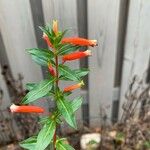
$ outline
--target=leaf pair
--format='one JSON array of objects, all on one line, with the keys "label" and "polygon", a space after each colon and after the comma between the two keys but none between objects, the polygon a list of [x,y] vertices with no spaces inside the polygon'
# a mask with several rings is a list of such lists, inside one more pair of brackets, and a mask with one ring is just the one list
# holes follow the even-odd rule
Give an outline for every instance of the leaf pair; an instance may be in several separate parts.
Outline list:
[{"label": "leaf pair", "polygon": [[80,47],[81,46],[76,46],[68,44],[65,44],[61,46],[58,50],[57,54],[60,56],[73,52],[79,49]]},{"label": "leaf pair", "polygon": [[[79,80],[81,80],[81,78],[87,75],[89,71],[90,70],[86,68],[82,68],[80,69],[76,69],[71,71],[73,75],[74,74],[77,78]],[[66,80],[67,81],[71,79],[66,77],[67,76],[62,75],[60,78],[60,80]]]},{"label": "leaf pair", "polygon": [[45,150],[46,147],[50,144],[55,132],[56,128],[56,122],[53,120],[49,118],[43,127],[40,131],[38,135],[39,136],[35,136],[27,139],[20,143],[20,146],[26,149],[33,150]]},{"label": "leaf pair", "polygon": [[60,64],[58,68],[59,71],[61,76],[62,77],[66,78],[72,81],[79,81],[79,78],[78,77],[73,70],[72,70],[68,67],[64,65],[62,65]]}]

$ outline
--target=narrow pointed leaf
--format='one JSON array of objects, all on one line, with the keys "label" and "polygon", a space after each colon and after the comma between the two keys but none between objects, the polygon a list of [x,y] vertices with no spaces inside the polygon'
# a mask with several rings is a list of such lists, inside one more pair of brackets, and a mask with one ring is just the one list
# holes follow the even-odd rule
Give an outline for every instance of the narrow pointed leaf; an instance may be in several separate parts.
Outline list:
[{"label": "narrow pointed leaf", "polygon": [[65,97],[66,97],[72,94],[72,92],[68,91],[70,92],[67,92],[63,93]]},{"label": "narrow pointed leaf", "polygon": [[79,78],[85,76],[89,73],[89,69],[85,68],[80,68],[82,69],[78,69],[74,70],[75,73]]},{"label": "narrow pointed leaf", "polygon": [[35,136],[31,137],[19,143],[20,146],[25,149],[31,150],[35,150],[37,139],[37,138],[38,137]]},{"label": "narrow pointed leaf", "polygon": [[43,66],[47,66],[48,62],[52,60],[53,57],[54,59],[54,55],[52,51],[46,49],[42,49],[34,48],[33,49],[29,49],[28,52],[29,53],[31,54],[33,60],[38,64]]},{"label": "narrow pointed leaf", "polygon": [[[89,69],[85,68],[80,68],[82,69],[76,69],[71,71],[75,73],[73,74],[79,79],[77,80],[82,80],[80,78],[85,76],[89,73]],[[68,79],[68,78],[64,76],[60,76],[59,78],[60,80],[64,80],[68,81],[71,79]]]},{"label": "narrow pointed leaf", "polygon": [[57,141],[56,144],[56,150],[75,150],[73,147],[67,144],[62,140],[61,139]]},{"label": "narrow pointed leaf", "polygon": [[62,55],[64,55],[75,51],[79,49],[81,47],[79,46],[75,46],[68,44],[66,44],[62,46],[59,50],[57,54],[61,56]]},{"label": "narrow pointed leaf", "polygon": [[38,84],[36,83],[27,83],[26,85],[26,89],[30,91],[34,89]]},{"label": "narrow pointed leaf", "polygon": [[43,117],[39,119],[38,123],[41,124],[46,124],[46,121],[47,123],[50,119],[50,117],[48,116],[44,117]]},{"label": "narrow pointed leaf", "polygon": [[72,107],[73,111],[74,112],[80,108],[82,104],[82,97],[78,97],[76,98],[72,101],[70,102]]},{"label": "narrow pointed leaf", "polygon": [[45,150],[45,149],[50,143],[54,135],[56,127],[56,122],[53,120],[50,121],[44,125],[40,132],[39,133],[37,139],[36,150]]},{"label": "narrow pointed leaf", "polygon": [[79,79],[74,72],[75,71],[73,71],[68,67],[64,65],[59,65],[59,67],[58,68],[61,76],[73,81],[79,81]]},{"label": "narrow pointed leaf", "polygon": [[56,79],[52,78],[49,80],[47,79],[42,81],[34,88],[29,92],[27,94],[23,99],[22,102],[23,104],[27,104],[32,102],[47,95],[51,89],[54,81]]},{"label": "narrow pointed leaf", "polygon": [[68,124],[72,127],[76,129],[77,127],[74,114],[73,113],[72,107],[70,103],[70,102],[64,99],[61,99],[57,100],[57,106],[60,112]]}]

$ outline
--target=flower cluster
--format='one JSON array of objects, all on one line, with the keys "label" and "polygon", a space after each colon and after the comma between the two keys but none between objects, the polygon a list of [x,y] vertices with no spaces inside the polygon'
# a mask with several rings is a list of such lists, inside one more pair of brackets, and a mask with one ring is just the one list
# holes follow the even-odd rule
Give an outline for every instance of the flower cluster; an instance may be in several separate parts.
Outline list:
[{"label": "flower cluster", "polygon": [[[52,144],[54,150],[56,149],[58,150],[62,149],[66,150],[73,149],[70,145],[66,144],[63,139],[59,138],[56,134],[57,125],[62,123],[62,116],[66,122],[72,127],[76,129],[77,127],[74,114],[77,109],[81,106],[82,102],[82,98],[77,96],[74,100],[70,101],[68,97],[72,92],[74,90],[80,88],[84,85],[82,78],[88,73],[88,69],[84,68],[73,70],[64,64],[65,62],[80,59],[91,55],[91,50],[80,51],[80,46],[89,46],[93,47],[97,45],[97,40],[90,40],[82,38],[76,37],[70,37],[68,38],[64,37],[66,31],[62,32],[58,30],[58,21],[53,21],[52,28],[48,26],[44,27],[40,27],[43,32],[43,38],[46,42],[49,48],[50,49],[41,49],[35,48],[27,50],[31,55],[33,60],[38,64],[46,67],[49,72],[49,78],[42,81],[38,83],[30,83],[27,87],[29,91],[26,96],[22,100],[20,105],[12,104],[10,108],[11,112],[26,113],[43,113],[45,112],[44,108],[36,106],[28,105],[31,103],[43,97],[53,97],[56,104],[56,109],[50,114],[52,115],[42,118],[40,122],[43,124],[43,128],[40,131],[38,135],[30,138],[20,143],[20,146],[24,148],[30,147],[32,149],[40,150],[44,150],[47,146]],[[59,88],[59,80],[78,82],[74,84],[69,86],[68,86],[63,89]]]}]

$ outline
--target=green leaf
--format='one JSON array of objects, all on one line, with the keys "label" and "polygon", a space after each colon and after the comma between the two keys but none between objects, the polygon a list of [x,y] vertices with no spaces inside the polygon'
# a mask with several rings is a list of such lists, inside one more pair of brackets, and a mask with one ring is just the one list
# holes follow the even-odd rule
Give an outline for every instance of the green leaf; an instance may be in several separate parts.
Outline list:
[{"label": "green leaf", "polygon": [[38,123],[40,124],[44,124],[50,120],[50,117],[48,116],[44,117],[43,117],[39,119]]},{"label": "green leaf", "polygon": [[70,102],[72,107],[73,111],[74,112],[81,107],[82,103],[82,97],[78,97],[76,98],[72,101]]},{"label": "green leaf", "polygon": [[48,62],[52,60],[53,57],[54,59],[54,55],[52,51],[46,49],[42,49],[34,48],[33,49],[29,49],[28,51],[31,55],[33,60],[38,64],[43,66],[47,66]]},{"label": "green leaf", "polygon": [[47,95],[51,89],[54,81],[55,81],[55,78],[51,78],[50,80],[47,79],[42,81],[34,88],[29,92],[27,94],[23,99],[22,102],[23,104],[27,104],[32,102]]},{"label": "green leaf", "polygon": [[74,114],[73,115],[73,110],[71,105],[69,101],[68,101],[63,98],[61,99],[60,99],[56,101],[57,105],[58,108],[60,112],[68,124],[72,127],[76,129],[77,127]]},{"label": "green leaf", "polygon": [[67,54],[71,52],[73,52],[79,49],[81,47],[79,46],[75,46],[68,44],[63,45],[60,49],[59,49],[57,54],[59,55],[63,55]]},{"label": "green leaf", "polygon": [[20,146],[25,149],[31,150],[35,150],[37,139],[37,138],[38,137],[35,136],[31,137],[19,143]]},{"label": "green leaf", "polygon": [[58,140],[57,139],[56,146],[56,150],[75,150],[73,147],[65,143],[64,140],[60,140],[62,139]]},{"label": "green leaf", "polygon": [[143,144],[145,148],[150,149],[150,141],[145,141],[144,144]]},{"label": "green leaf", "polygon": [[35,88],[38,84],[36,83],[27,83],[26,85],[26,89],[30,91]]},{"label": "green leaf", "polygon": [[62,94],[65,96],[66,97],[72,94],[72,92],[66,92]]},{"label": "green leaf", "polygon": [[67,31],[68,30],[66,30],[62,32],[58,32],[57,37],[55,34],[53,30],[51,30],[51,35],[56,38],[54,38],[54,43],[53,44],[56,49],[59,49],[61,47],[59,46],[63,46],[62,45],[61,41]]},{"label": "green leaf", "polygon": [[[78,79],[79,81],[79,79],[82,80],[80,78],[87,75],[89,73],[89,69],[85,68],[80,68],[82,69],[76,69],[71,71],[75,73],[74,74]],[[64,80],[69,81],[69,79],[68,78],[64,76],[60,76],[59,78],[60,80]]]},{"label": "green leaf", "polygon": [[73,71],[68,67],[64,65],[61,65],[61,63],[58,67],[61,77],[62,76],[72,81],[79,81],[79,78],[75,75],[74,71]]},{"label": "green leaf", "polygon": [[53,120],[50,121],[44,125],[40,132],[39,133],[37,139],[36,150],[45,150],[45,149],[50,143],[54,135],[56,127],[56,122]]},{"label": "green leaf", "polygon": [[[67,32],[67,30],[63,32],[59,32],[55,39],[55,42],[54,42],[56,46],[58,46],[66,32]],[[55,34],[54,33],[54,35],[55,35]]]},{"label": "green leaf", "polygon": [[89,73],[89,69],[85,68],[80,68],[82,69],[78,69],[74,70],[75,73],[79,78],[84,76],[88,74]]},{"label": "green leaf", "polygon": [[67,29],[63,30],[65,31],[60,32],[62,37],[62,39],[69,30]]}]

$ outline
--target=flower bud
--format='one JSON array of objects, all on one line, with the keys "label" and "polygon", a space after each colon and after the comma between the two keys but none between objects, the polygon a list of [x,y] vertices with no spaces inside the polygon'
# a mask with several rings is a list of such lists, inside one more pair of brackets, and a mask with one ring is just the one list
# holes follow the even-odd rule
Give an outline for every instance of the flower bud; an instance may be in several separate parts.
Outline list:
[{"label": "flower bud", "polygon": [[88,56],[92,55],[91,54],[91,51],[89,50],[87,50],[83,52],[78,51],[80,52],[76,52],[69,54],[67,54],[62,57],[63,62],[68,61],[70,61],[82,58]]},{"label": "flower bud", "polygon": [[76,37],[71,37],[67,38],[64,38],[62,41],[63,44],[68,43],[75,45],[84,46],[93,46],[91,47],[97,46],[97,40],[90,40],[82,38]]},{"label": "flower bud", "polygon": [[66,87],[64,88],[64,92],[71,92],[73,90],[80,88],[84,85],[84,82],[82,80],[80,83]]},{"label": "flower bud", "polygon": [[44,109],[40,107],[36,106],[31,106],[27,105],[29,106],[23,105],[25,106],[21,105],[23,106],[18,106],[14,104],[13,103],[10,107],[11,112],[25,113],[43,113],[44,111]]}]

